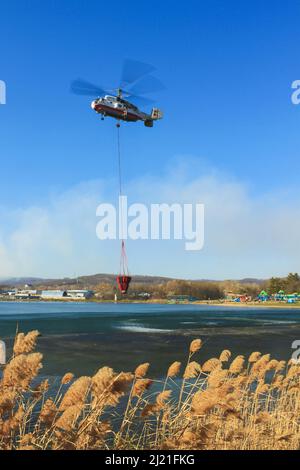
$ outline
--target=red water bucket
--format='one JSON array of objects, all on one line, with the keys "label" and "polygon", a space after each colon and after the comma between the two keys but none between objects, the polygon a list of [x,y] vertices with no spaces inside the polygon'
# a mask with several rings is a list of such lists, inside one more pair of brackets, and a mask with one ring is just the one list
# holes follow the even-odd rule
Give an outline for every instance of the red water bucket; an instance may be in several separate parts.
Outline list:
[{"label": "red water bucket", "polygon": [[116,277],[117,283],[119,289],[122,294],[126,294],[128,290],[130,282],[131,282],[131,277],[126,275],[120,275]]}]

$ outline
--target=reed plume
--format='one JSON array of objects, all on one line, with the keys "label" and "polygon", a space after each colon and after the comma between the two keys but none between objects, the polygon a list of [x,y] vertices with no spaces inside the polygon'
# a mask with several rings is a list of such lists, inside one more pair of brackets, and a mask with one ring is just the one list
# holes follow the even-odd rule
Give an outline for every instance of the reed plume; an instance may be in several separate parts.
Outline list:
[{"label": "reed plume", "polygon": [[177,361],[174,361],[169,367],[167,373],[167,377],[175,377],[179,374],[181,366],[181,363]]},{"label": "reed plume", "polygon": [[202,340],[200,339],[194,339],[190,344],[190,353],[193,354],[194,354],[200,350],[202,346]]},{"label": "reed plume", "polygon": [[217,368],[223,367],[221,361],[217,358],[210,358],[212,359],[208,359],[202,366],[202,371],[205,372],[210,372]]},{"label": "reed plume", "polygon": [[3,388],[10,387],[13,389],[17,389],[25,391],[28,388],[32,381],[37,375],[42,366],[41,362],[42,358],[42,354],[38,353],[31,353],[29,354],[21,354],[16,356],[8,363],[3,372],[2,384]]},{"label": "reed plume", "polygon": [[62,385],[65,385],[69,383],[73,380],[74,376],[74,374],[70,372],[67,373],[62,377],[61,382]]},{"label": "reed plume", "polygon": [[37,330],[35,330],[30,332],[25,335],[24,333],[20,333],[16,336],[14,345],[13,350],[14,355],[18,355],[32,352],[35,349],[36,345],[37,339],[40,334]]},{"label": "reed plume", "polygon": [[61,411],[65,410],[69,407],[77,405],[81,405],[84,403],[85,399],[90,387],[91,383],[91,377],[84,376],[77,379],[69,388],[65,394],[60,404],[59,408]]},{"label": "reed plume", "polygon": [[220,361],[223,362],[228,362],[231,356],[231,351],[227,350],[223,350],[220,355],[219,358]]},{"label": "reed plume", "polygon": [[148,363],[142,363],[144,364],[140,364],[135,370],[134,374],[136,378],[141,378],[145,377],[148,371],[150,364]]},{"label": "reed plume", "polygon": [[147,390],[148,390],[151,385],[153,381],[149,379],[137,379],[133,386],[132,397],[136,397],[140,396]]},{"label": "reed plume", "polygon": [[229,368],[229,372],[236,374],[238,374],[242,372],[244,366],[245,360],[243,355],[238,355],[232,362]]}]

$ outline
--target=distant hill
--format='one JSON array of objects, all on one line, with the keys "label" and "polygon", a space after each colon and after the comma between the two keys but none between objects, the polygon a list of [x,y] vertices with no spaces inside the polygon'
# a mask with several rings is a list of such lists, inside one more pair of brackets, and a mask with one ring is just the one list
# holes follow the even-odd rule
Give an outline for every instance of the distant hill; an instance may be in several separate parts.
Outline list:
[{"label": "distant hill", "polygon": [[253,283],[257,284],[261,284],[267,281],[265,279],[249,278],[245,278],[238,281],[239,282],[242,284],[249,284],[247,283],[251,284]]},{"label": "distant hill", "polygon": [[21,277],[19,278],[1,278],[0,280],[0,284],[2,285],[13,286],[17,286],[27,284],[34,284],[32,285],[39,283],[40,281],[44,281],[44,279],[35,277]]},{"label": "distant hill", "polygon": [[[94,275],[80,276],[76,278],[49,278],[27,277],[1,279],[0,282],[1,285],[11,286],[15,286],[17,287],[26,285],[41,286],[39,285],[48,286],[55,286],[59,285],[62,286],[81,285],[85,285],[94,286],[102,283],[106,283],[110,284],[115,282],[116,275],[112,274],[99,273]],[[172,280],[172,278],[157,276],[135,275],[134,278],[134,282],[139,283],[145,283],[158,284]]]},{"label": "distant hill", "polygon": [[[11,278],[5,279],[0,279],[0,285],[13,286],[20,287],[26,284],[36,286],[52,287],[67,286],[75,286],[77,285],[81,287],[85,286],[93,287],[103,283],[112,284],[115,282],[115,274],[98,273],[93,275],[81,276],[77,278],[50,278],[28,277]],[[134,275],[133,279],[135,283],[148,284],[159,284],[174,280],[175,278],[159,276]],[[242,284],[262,284],[266,280],[253,278],[244,278],[240,280],[234,280]],[[219,280],[201,279],[197,279],[197,281],[208,282],[223,282]]]}]

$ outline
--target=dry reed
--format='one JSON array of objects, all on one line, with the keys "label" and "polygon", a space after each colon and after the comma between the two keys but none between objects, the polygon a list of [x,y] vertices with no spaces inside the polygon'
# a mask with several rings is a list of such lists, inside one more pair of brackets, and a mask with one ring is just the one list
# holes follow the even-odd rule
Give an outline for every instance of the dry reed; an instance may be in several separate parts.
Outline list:
[{"label": "dry reed", "polygon": [[187,363],[180,378],[181,362],[175,361],[169,366],[165,380],[155,382],[148,376],[149,363],[142,363],[132,372],[116,372],[108,367],[102,367],[91,377],[85,376],[75,379],[70,371],[62,377],[58,391],[53,396],[47,380],[38,381],[38,374],[42,366],[42,355],[34,351],[39,333],[35,331],[26,334],[20,333],[16,336],[12,358],[4,368],[0,380],[0,449],[12,450],[109,449],[281,449],[300,449],[300,365],[290,360],[286,363],[259,352],[252,353],[247,360],[243,355],[236,356],[230,364],[231,352],[225,349],[216,357],[207,360],[202,365],[193,358],[203,346],[200,339],[193,340],[189,346]]}]

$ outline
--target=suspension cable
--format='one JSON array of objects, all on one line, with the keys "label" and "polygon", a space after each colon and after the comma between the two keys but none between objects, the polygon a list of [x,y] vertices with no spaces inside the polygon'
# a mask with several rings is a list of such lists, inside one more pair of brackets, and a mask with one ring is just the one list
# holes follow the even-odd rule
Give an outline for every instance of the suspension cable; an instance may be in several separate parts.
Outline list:
[{"label": "suspension cable", "polygon": [[121,162],[121,158],[120,139],[120,126],[118,123],[117,128],[117,141],[118,159],[118,164],[119,182],[119,195],[121,198],[122,194],[122,181]]},{"label": "suspension cable", "polygon": [[[127,275],[128,275],[128,268],[126,251],[125,246],[123,227],[123,208],[122,199],[121,201],[121,205],[119,204],[120,213],[121,235],[121,245],[120,268],[120,274]],[[117,141],[118,163],[119,185],[119,203],[122,196],[122,174],[121,157],[120,134],[120,126],[118,122],[117,127]]]}]

